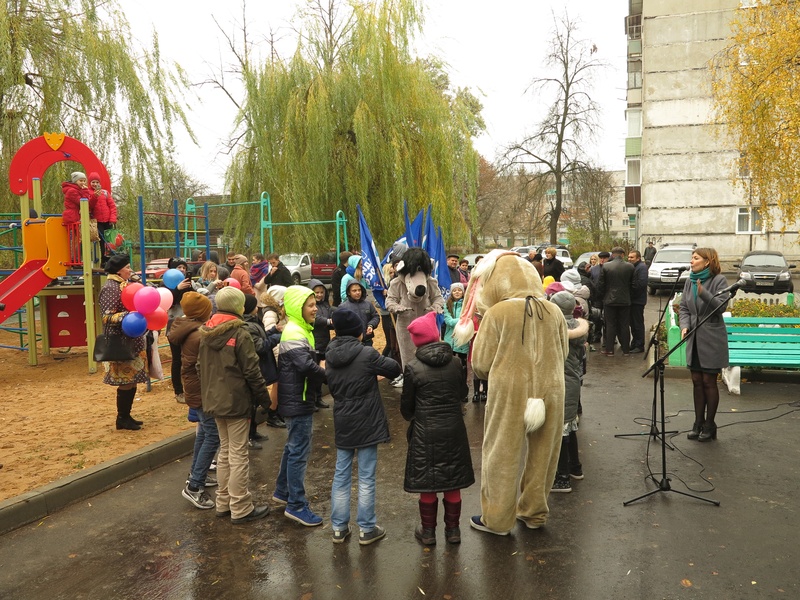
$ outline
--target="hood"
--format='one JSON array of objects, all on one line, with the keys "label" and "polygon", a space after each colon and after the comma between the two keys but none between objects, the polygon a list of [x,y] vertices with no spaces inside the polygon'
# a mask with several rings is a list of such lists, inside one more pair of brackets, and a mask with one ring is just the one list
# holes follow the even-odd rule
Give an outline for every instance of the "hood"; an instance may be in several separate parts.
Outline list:
[{"label": "hood", "polygon": [[360,254],[356,254],[348,258],[346,271],[349,275],[353,276],[358,265],[361,262],[362,258]]},{"label": "hood", "polygon": [[287,288],[283,298],[284,308],[288,320],[300,326],[305,330],[312,330],[313,326],[302,319],[302,308],[308,297],[313,295],[313,290],[303,286],[292,285]]},{"label": "hood", "polygon": [[312,293],[314,288],[318,286],[321,286],[325,289],[323,303],[329,303],[329,291],[327,287],[320,280],[316,279],[311,279],[308,284],[308,288],[312,290]]},{"label": "hood", "polygon": [[347,288],[345,291],[347,299],[352,302],[354,301],[349,295],[349,288],[354,285],[359,285],[362,291],[362,294],[359,302],[366,301],[367,297],[367,291],[365,287],[361,281],[353,279],[347,283]]},{"label": "hood", "polygon": [[415,354],[416,358],[425,364],[435,367],[441,367],[448,364],[453,358],[452,348],[447,342],[434,342],[422,346],[417,349]]},{"label": "hood", "polygon": [[[544,291],[539,273],[532,264],[515,253],[504,253],[500,251],[491,251],[475,268],[469,285],[472,287],[472,280],[476,278],[482,283],[477,291],[476,306],[479,313],[484,314],[493,306],[501,301],[513,298],[524,298],[531,296],[538,298],[544,298]],[[496,253],[494,261],[486,261]]]},{"label": "hood", "polygon": [[205,324],[199,328],[202,341],[215,351],[221,351],[227,343],[236,332],[237,329],[244,326],[245,322],[236,316],[223,313],[217,313],[210,318]]},{"label": "hood", "polygon": [[170,342],[174,345],[182,345],[190,334],[200,328],[204,324],[200,321],[183,316],[176,318],[171,325],[168,337]]},{"label": "hood", "polygon": [[353,362],[360,353],[364,347],[361,341],[354,337],[350,336],[337,336],[328,345],[325,355],[326,364],[336,368],[342,368]]},{"label": "hood", "polygon": [[582,318],[573,318],[571,319],[567,319],[568,329],[568,338],[571,340],[587,336],[589,331],[589,322]]},{"label": "hood", "polygon": [[85,191],[88,193],[89,190],[84,190],[84,188],[79,188],[81,187],[77,184],[70,181],[64,181],[66,182],[62,182],[62,191],[67,189],[72,188],[79,191]]}]

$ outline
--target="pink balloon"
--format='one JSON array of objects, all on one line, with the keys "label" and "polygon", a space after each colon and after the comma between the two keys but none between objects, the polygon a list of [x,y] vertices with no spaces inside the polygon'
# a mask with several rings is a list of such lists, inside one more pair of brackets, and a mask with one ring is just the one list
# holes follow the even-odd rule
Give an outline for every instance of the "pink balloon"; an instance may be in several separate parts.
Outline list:
[{"label": "pink balloon", "polygon": [[167,325],[168,321],[168,315],[166,311],[159,307],[157,307],[152,313],[146,316],[147,329],[154,331],[159,331]]},{"label": "pink balloon", "polygon": [[241,285],[239,281],[237,279],[233,278],[228,278],[224,280],[228,285],[237,289],[241,289]]},{"label": "pink balloon", "polygon": [[159,308],[163,309],[164,311],[168,311],[172,305],[174,298],[172,292],[167,288],[160,287],[162,288],[156,288],[160,296]]},{"label": "pink balloon", "polygon": [[159,307],[161,296],[156,288],[145,286],[136,292],[134,296],[134,304],[137,311],[141,314],[147,316]]}]

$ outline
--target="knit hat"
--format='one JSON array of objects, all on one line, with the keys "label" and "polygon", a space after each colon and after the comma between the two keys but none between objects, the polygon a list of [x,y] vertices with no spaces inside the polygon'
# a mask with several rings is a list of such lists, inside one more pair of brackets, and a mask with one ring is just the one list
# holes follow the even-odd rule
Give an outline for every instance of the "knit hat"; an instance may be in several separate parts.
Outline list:
[{"label": "knit hat", "polygon": [[224,312],[233,313],[242,316],[244,311],[245,295],[241,290],[231,286],[226,286],[219,290],[216,294],[215,298],[218,310]]},{"label": "knit hat", "polygon": [[88,180],[89,182],[96,181],[100,181],[100,177],[98,173],[96,172],[90,172],[88,176]]},{"label": "knit hat", "polygon": [[177,257],[173,257],[169,259],[168,264],[168,269],[174,269],[178,268],[178,266],[182,265],[188,269],[188,265],[186,261],[181,258]]},{"label": "knit hat", "polygon": [[130,264],[130,257],[126,254],[117,254],[112,256],[108,259],[106,263],[105,270],[107,274],[117,274],[121,269]]},{"label": "knit hat", "polygon": [[236,265],[241,265],[247,262],[247,257],[243,255],[239,254],[238,254],[236,255],[235,255],[233,260]]},{"label": "knit hat", "polygon": [[390,262],[395,263],[399,261],[408,249],[408,245],[402,242],[398,241],[393,244],[392,249],[390,255]]},{"label": "knit hat", "polygon": [[567,282],[572,283],[575,287],[579,287],[581,285],[581,281],[580,274],[574,269],[568,269],[561,274],[560,280],[562,283]]},{"label": "knit hat", "polygon": [[185,316],[191,319],[205,321],[210,317],[212,310],[212,303],[207,297],[197,292],[190,291],[183,294],[180,304]]},{"label": "knit hat", "polygon": [[78,180],[82,179],[86,179],[86,175],[85,173],[76,171],[77,172],[72,172],[71,177],[72,184],[73,183],[77,183]]},{"label": "knit hat", "polygon": [[268,288],[267,293],[271,295],[280,305],[283,305],[284,296],[287,289],[285,286],[273,285]]},{"label": "knit hat", "polygon": [[331,317],[335,331],[337,336],[348,336],[357,337],[364,332],[364,325],[359,315],[354,311],[346,309],[340,309],[333,312]]},{"label": "knit hat", "polygon": [[419,347],[429,343],[438,342],[440,339],[440,333],[436,318],[436,313],[431,311],[411,322],[407,329],[415,346]]},{"label": "knit hat", "polygon": [[459,282],[456,282],[451,284],[450,289],[451,294],[455,289],[460,289],[463,293],[465,288],[463,284]]},{"label": "knit hat", "polygon": [[566,317],[572,317],[576,302],[575,298],[570,292],[562,291],[554,294],[549,300],[558,306],[558,307]]},{"label": "knit hat", "polygon": [[253,295],[249,294],[245,294],[244,310],[244,314],[248,314],[252,313],[255,308],[256,308],[258,303],[257,298]]}]

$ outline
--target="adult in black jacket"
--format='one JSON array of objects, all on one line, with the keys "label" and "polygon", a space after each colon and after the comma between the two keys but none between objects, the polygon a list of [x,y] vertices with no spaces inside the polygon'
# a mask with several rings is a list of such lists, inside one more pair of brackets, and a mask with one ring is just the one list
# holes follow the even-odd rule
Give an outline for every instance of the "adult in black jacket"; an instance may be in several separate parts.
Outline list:
[{"label": "adult in black jacket", "polygon": [[630,320],[631,338],[631,353],[644,353],[645,334],[644,309],[648,299],[647,291],[648,269],[638,250],[631,250],[628,255],[629,263],[634,266],[634,284],[635,291],[632,291],[631,298]]},{"label": "adult in black jacket", "polygon": [[615,338],[619,339],[623,354],[627,355],[630,350],[630,316],[631,294],[636,291],[633,265],[622,260],[625,253],[624,248],[616,247],[611,250],[612,259],[603,264],[598,283],[598,292],[602,295],[605,324],[605,333],[603,354],[610,356],[614,354]]},{"label": "adult in black jacket", "polygon": [[405,367],[400,408],[403,417],[411,422],[407,433],[408,447],[404,483],[404,491],[420,494],[419,504],[421,524],[414,534],[425,545],[435,544],[435,533],[438,505],[437,492],[444,492],[445,530],[448,542],[456,543],[460,540],[459,521],[461,509],[460,490],[474,484],[474,474],[467,435],[462,415],[461,400],[469,393],[460,361],[455,357],[449,344],[440,341],[435,312],[431,312],[414,320],[407,328],[417,349],[415,356]]},{"label": "adult in black jacket", "polygon": [[348,265],[348,260],[353,254],[347,251],[344,251],[339,254],[339,263],[336,268],[332,271],[331,278],[331,289],[336,293],[333,293],[332,303],[334,307],[337,307],[342,301],[339,291],[341,287],[341,283],[342,279],[346,273],[346,269]]},{"label": "adult in black jacket", "polygon": [[266,257],[271,266],[269,273],[262,279],[267,288],[273,285],[278,285],[288,287],[294,283],[290,272],[280,260],[280,256],[276,253],[273,253]]},{"label": "adult in black jacket", "polygon": [[556,281],[560,281],[561,276],[564,271],[564,264],[557,257],[557,250],[553,247],[548,247],[545,251],[545,257],[542,262],[543,268],[543,277],[552,276]]}]

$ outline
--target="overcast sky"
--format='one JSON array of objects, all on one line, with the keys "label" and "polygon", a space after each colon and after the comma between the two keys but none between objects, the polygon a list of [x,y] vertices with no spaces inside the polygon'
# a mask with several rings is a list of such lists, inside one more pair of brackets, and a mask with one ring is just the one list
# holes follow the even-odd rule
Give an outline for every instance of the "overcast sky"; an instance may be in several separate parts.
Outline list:
[{"label": "overcast sky", "polygon": [[[428,3],[424,33],[417,45],[420,54],[436,54],[447,63],[453,87],[470,87],[483,102],[487,132],[475,140],[476,149],[491,162],[503,147],[533,129],[546,105],[525,91],[533,79],[544,74],[543,56],[554,27],[553,12],[561,16],[565,10],[580,22],[578,37],[588,39],[599,48],[595,57],[609,64],[609,69],[598,75],[592,96],[600,105],[602,129],[595,147],[585,149],[600,165],[612,169],[624,169],[626,45],[623,23],[627,8],[626,0],[606,2],[595,0],[494,0],[490,2],[471,0],[432,0]],[[223,2],[216,0],[123,0],[122,4],[137,40],[146,45],[153,27],[159,34],[162,56],[180,63],[194,83],[204,81],[222,64],[231,63],[225,41],[214,20],[228,33],[237,34],[242,22],[241,5],[234,0]],[[236,109],[229,99],[210,85],[196,89],[201,102],[192,101],[191,124],[200,142],[199,148],[182,138],[177,157],[192,175],[209,185],[212,192],[221,192],[228,157],[220,153],[231,132]],[[294,48],[289,22],[301,0],[264,0],[250,3],[247,8],[248,29],[250,40],[265,39],[270,30],[286,41],[286,53]]]}]

